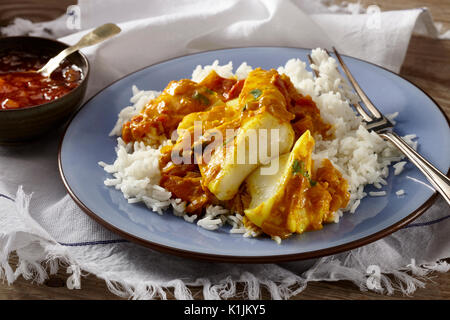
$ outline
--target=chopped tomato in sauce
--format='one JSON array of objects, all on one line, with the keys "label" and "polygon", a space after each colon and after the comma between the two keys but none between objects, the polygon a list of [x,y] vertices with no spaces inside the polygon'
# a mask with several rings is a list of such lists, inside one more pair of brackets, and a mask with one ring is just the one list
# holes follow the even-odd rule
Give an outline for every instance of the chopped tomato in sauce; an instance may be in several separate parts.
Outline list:
[{"label": "chopped tomato in sauce", "polygon": [[51,57],[47,56],[40,56],[29,53],[16,51],[12,51],[0,57],[0,109],[15,109],[29,107],[47,103],[63,96],[78,86],[82,79],[82,72],[78,67],[66,61],[47,78],[42,75],[35,72],[43,66]]}]

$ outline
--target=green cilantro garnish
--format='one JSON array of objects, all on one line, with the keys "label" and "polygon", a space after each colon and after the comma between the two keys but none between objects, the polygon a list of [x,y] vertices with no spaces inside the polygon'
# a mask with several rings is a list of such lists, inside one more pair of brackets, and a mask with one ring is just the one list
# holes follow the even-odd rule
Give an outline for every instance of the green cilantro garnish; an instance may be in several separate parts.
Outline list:
[{"label": "green cilantro garnish", "polygon": [[210,100],[205,96],[201,94],[197,91],[196,90],[192,96],[192,98],[193,98],[200,101],[203,105],[208,105],[210,104]]},{"label": "green cilantro garnish", "polygon": [[211,95],[215,93],[214,91],[208,88],[205,88],[205,92]]},{"label": "green cilantro garnish", "polygon": [[318,183],[315,181],[311,180],[309,173],[305,168],[305,164],[304,162],[300,160],[294,159],[292,166],[292,171],[294,175],[296,174],[300,174],[309,180],[311,186],[313,187]]},{"label": "green cilantro garnish", "polygon": [[296,159],[294,159],[292,167],[292,170],[294,175],[298,173],[301,173],[301,169],[302,165],[301,165],[303,162]]},{"label": "green cilantro garnish", "polygon": [[255,99],[257,99],[261,96],[262,92],[260,89],[255,89],[251,91],[250,90],[250,94],[252,94]]}]

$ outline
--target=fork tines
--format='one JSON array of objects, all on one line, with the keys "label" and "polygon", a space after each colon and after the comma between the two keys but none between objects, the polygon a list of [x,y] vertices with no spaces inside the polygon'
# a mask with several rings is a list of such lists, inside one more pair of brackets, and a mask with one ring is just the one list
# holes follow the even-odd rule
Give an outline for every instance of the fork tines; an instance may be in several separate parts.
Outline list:
[{"label": "fork tines", "polygon": [[[337,59],[342,69],[353,88],[361,100],[364,104],[366,108],[365,109],[359,101],[352,104],[353,106],[361,116],[367,124],[367,129],[372,130],[379,131],[384,129],[393,127],[392,123],[377,109],[366,95],[354,78],[347,66],[338,52],[334,46],[333,48],[333,52]],[[309,61],[312,65],[314,62],[311,56],[309,54],[308,56]],[[316,70],[312,70],[317,78],[320,73]],[[326,48],[325,51],[329,57],[332,57]],[[342,72],[337,67],[338,72],[342,74]]]}]

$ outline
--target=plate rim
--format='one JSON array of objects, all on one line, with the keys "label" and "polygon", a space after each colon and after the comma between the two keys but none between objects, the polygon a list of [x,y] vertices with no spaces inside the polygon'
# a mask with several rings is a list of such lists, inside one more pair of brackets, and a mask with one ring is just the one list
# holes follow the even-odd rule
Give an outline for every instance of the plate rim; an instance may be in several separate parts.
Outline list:
[{"label": "plate rim", "polygon": [[[377,232],[362,238],[339,245],[323,249],[300,253],[265,256],[239,256],[205,253],[177,248],[150,241],[129,233],[115,226],[101,218],[81,201],[72,190],[64,174],[61,156],[63,143],[68,129],[77,115],[88,103],[105,90],[120,81],[147,68],[173,60],[200,54],[226,50],[256,48],[270,48],[291,49],[312,50],[315,48],[309,48],[285,46],[245,46],[243,47],[229,47],[203,51],[177,56],[151,64],[129,73],[115,80],[100,90],[87,100],[78,109],[70,118],[65,127],[59,143],[57,160],[59,173],[64,186],[70,196],[80,208],[85,213],[101,225],[118,235],[132,242],[157,251],[175,255],[184,258],[201,260],[211,262],[236,263],[244,263],[248,264],[261,263],[276,263],[311,259],[315,259],[351,250],[363,246],[380,239],[397,231],[410,223],[421,215],[434,203],[438,196],[437,190],[415,210],[399,221]],[[347,55],[341,54],[342,56],[347,57],[361,61],[382,69],[397,76],[406,81],[426,95],[435,105],[447,122],[448,127],[450,128],[450,120],[440,105],[426,92],[420,87],[411,81],[400,75],[384,67],[365,60]],[[446,175],[450,176],[450,167]]]}]

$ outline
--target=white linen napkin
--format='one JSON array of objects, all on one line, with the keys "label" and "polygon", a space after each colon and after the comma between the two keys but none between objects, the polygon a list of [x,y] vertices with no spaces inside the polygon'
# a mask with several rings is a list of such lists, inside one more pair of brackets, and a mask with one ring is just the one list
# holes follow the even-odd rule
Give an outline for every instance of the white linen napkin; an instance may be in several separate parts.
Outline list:
[{"label": "white linen napkin", "polygon": [[[82,212],[67,194],[60,179],[57,167],[57,148],[62,132],[59,128],[44,138],[22,146],[0,148],[0,277],[12,284],[20,275],[40,283],[63,266],[72,274],[66,283],[69,288],[82,288],[82,274],[91,273],[106,281],[109,289],[119,296],[138,299],[166,298],[165,288],[173,288],[176,299],[189,299],[193,297],[187,286],[202,286],[205,299],[229,298],[241,294],[251,299],[259,298],[261,286],[265,286],[274,299],[288,298],[303,291],[309,281],[351,280],[362,290],[371,290],[391,294],[397,289],[408,295],[426,283],[425,278],[432,271],[447,272],[450,266],[440,260],[450,257],[450,210],[441,198],[415,222],[383,239],[354,250],[314,261],[251,265],[212,263],[184,259],[154,251],[129,242],[102,227]],[[85,30],[107,22],[117,22],[124,31],[107,42],[82,50],[88,55],[92,68],[86,99],[117,78],[153,63],[189,53],[219,48],[262,45],[308,47],[337,47],[343,53],[373,62],[395,71],[399,71],[412,31],[436,37],[437,32],[427,9],[380,12],[373,7],[368,11],[356,5],[325,7],[322,2],[257,0],[249,1],[154,1],[134,0],[122,1],[80,0],[81,28]],[[5,28],[3,32],[11,35],[26,30],[17,20],[15,25]],[[70,44],[74,43],[87,31],[82,31],[60,39]],[[15,270],[8,263],[8,256],[15,251],[19,258],[19,265]],[[55,21],[56,34],[63,34],[69,31],[61,27],[62,18]],[[237,293],[236,283],[244,283],[245,292]],[[48,36],[49,22],[41,33]]]}]

